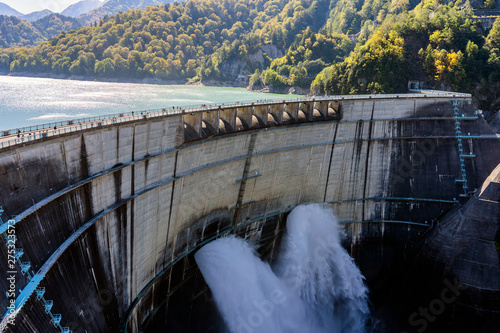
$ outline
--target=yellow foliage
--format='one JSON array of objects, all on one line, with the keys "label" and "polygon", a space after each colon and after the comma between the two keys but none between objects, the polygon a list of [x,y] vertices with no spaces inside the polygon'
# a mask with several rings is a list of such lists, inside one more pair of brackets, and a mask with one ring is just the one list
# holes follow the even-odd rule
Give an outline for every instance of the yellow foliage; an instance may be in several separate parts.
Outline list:
[{"label": "yellow foliage", "polygon": [[451,69],[458,65],[458,58],[457,53],[453,52],[449,53],[448,52],[447,58],[450,70]]},{"label": "yellow foliage", "polygon": [[436,72],[435,79],[439,81],[443,81],[447,79],[449,74],[455,70],[461,68],[460,60],[461,56],[461,52],[454,52],[453,50],[449,52],[445,50],[441,50],[436,53],[435,58],[436,58],[435,63]]}]

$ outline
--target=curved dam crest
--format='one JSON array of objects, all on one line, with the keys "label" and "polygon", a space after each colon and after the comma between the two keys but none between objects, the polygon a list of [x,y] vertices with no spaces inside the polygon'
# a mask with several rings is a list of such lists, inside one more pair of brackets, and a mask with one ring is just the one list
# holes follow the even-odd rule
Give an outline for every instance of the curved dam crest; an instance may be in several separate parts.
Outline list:
[{"label": "curved dam crest", "polygon": [[[194,285],[190,299],[199,299],[204,287],[193,258],[195,249],[223,234],[234,233],[262,245],[271,258],[279,242],[286,214],[299,204],[325,202],[331,205],[348,235],[347,247],[369,281],[389,267],[403,247],[423,236],[438,217],[452,208],[478,188],[500,162],[498,139],[484,120],[469,103],[470,96],[432,95],[405,95],[330,97],[222,106],[136,118],[46,137],[0,149],[0,202],[4,210],[3,219],[13,216],[17,240],[16,247],[24,250],[19,262],[30,262],[29,277],[41,276],[37,284],[29,284],[28,274],[16,274],[18,288],[31,293],[20,306],[14,325],[6,326],[10,332],[61,332],[66,326],[75,332],[136,332],[175,324],[175,294],[185,283]],[[0,266],[6,271],[7,247],[2,243]],[[456,117],[451,99],[457,100],[461,119]],[[465,173],[469,191],[465,191],[462,178]],[[463,144],[461,153],[457,147],[458,136]],[[0,286],[7,291],[7,281],[1,280]],[[460,123],[462,134],[457,134],[456,122]],[[0,303],[6,308],[9,300],[2,298]],[[54,302],[47,312],[47,300]],[[461,164],[462,155],[471,155]]]}]

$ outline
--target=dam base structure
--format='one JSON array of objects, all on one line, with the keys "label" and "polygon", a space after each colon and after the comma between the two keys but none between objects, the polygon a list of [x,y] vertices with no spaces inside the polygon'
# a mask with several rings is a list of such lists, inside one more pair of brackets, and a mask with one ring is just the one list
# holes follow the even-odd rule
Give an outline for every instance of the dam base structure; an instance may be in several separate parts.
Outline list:
[{"label": "dam base structure", "polygon": [[[356,261],[369,284],[391,271],[405,251],[429,236],[441,217],[471,199],[500,162],[499,139],[470,102],[471,95],[444,93],[421,94],[335,96],[203,106],[199,108],[164,110],[66,122],[46,129],[36,128],[5,131],[0,139],[0,203],[4,210],[1,230],[5,239],[0,246],[0,266],[4,272],[14,271],[16,286],[15,297],[0,298],[5,313],[1,327],[9,332],[103,332],[206,331],[208,326],[217,324],[208,291],[194,260],[194,251],[214,239],[232,233],[259,244],[262,255],[271,260],[275,257],[288,212],[299,204],[324,203],[332,207],[347,235],[344,244]],[[15,268],[9,269],[9,235],[15,233],[14,248]],[[3,278],[0,282],[1,290],[9,290],[10,282]],[[26,140],[17,138],[15,133],[30,132]],[[15,302],[15,310],[8,312],[12,298]]]}]

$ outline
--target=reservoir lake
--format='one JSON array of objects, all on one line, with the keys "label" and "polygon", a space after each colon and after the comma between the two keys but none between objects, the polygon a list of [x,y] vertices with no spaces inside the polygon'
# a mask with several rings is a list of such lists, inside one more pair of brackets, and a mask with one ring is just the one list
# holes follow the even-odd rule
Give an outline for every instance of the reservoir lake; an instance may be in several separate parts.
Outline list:
[{"label": "reservoir lake", "polygon": [[84,81],[61,79],[8,76],[0,76],[0,130],[4,130],[40,124],[101,115],[116,114],[121,112],[155,110],[175,107],[198,106],[203,104],[241,102],[268,99],[287,99],[301,97],[300,95],[289,95],[262,93],[248,91],[244,88],[222,87],[212,87],[185,85],[173,85]]}]

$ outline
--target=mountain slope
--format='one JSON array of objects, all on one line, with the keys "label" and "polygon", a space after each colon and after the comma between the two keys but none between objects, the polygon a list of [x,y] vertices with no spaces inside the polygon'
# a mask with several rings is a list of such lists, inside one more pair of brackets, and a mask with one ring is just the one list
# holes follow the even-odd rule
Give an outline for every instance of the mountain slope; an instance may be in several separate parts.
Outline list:
[{"label": "mountain slope", "polygon": [[0,15],[13,16],[20,17],[24,15],[6,4],[0,2]]},{"label": "mountain slope", "polygon": [[37,11],[21,16],[20,18],[26,21],[33,22],[39,19],[49,15],[53,13],[53,12],[47,9],[43,9],[45,10]]},{"label": "mountain slope", "polygon": [[68,31],[74,29],[78,29],[81,25],[76,19],[63,16],[59,14],[53,13],[34,22],[29,22],[13,16],[0,16],[0,48],[31,46],[36,45],[64,31]]},{"label": "mountain slope", "polygon": [[98,0],[83,0],[71,5],[61,12],[61,16],[62,15],[75,18],[79,16],[87,13],[103,5],[104,3]]},{"label": "mountain slope", "polygon": [[78,17],[78,18],[82,24],[89,24],[97,21],[107,15],[112,15],[120,12],[124,12],[130,9],[138,9],[136,8],[144,9],[148,6],[152,6],[169,3],[173,3],[175,0],[109,0],[101,6],[89,12]]},{"label": "mountain slope", "polygon": [[303,27],[320,27],[324,24],[315,19],[328,8],[329,0],[303,0],[277,1],[247,0],[243,2],[232,0],[190,0],[184,3],[148,7],[143,11],[139,9],[126,11],[101,20],[97,25],[83,27],[76,31],[58,35],[48,42],[29,50],[25,57],[16,57],[8,67],[14,71],[52,72],[70,75],[92,75],[106,77],[127,77],[140,78],[155,77],[167,80],[185,80],[191,78],[195,80],[233,80],[237,77],[244,77],[258,68],[267,67],[272,59],[282,55]]},{"label": "mountain slope", "polygon": [[45,40],[45,39],[38,29],[37,29],[29,22],[20,19],[14,16],[0,16],[0,48],[15,47],[28,46],[38,44]]},{"label": "mountain slope", "polygon": [[47,16],[43,17],[32,23],[35,28],[38,29],[43,36],[48,39],[53,37],[57,35],[62,32],[80,28],[81,26],[80,22],[77,19],[54,13]]}]

